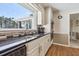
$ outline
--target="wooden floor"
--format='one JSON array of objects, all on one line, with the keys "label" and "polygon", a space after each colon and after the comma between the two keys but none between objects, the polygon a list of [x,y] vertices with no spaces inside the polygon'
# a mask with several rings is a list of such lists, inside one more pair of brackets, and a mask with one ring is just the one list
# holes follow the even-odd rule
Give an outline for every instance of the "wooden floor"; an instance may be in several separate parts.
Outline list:
[{"label": "wooden floor", "polygon": [[79,49],[78,48],[74,48],[62,46],[53,44],[49,49],[46,55],[47,56],[79,56]]}]

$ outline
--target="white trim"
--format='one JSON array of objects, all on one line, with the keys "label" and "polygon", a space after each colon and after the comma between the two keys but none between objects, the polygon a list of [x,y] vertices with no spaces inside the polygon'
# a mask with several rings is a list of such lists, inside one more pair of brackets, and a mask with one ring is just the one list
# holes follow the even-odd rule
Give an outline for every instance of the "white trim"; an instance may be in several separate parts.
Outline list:
[{"label": "white trim", "polygon": [[69,47],[70,45],[70,14],[68,14],[69,22],[69,33],[68,37],[69,41],[68,40],[69,43]]},{"label": "white trim", "polygon": [[52,38],[51,44],[53,44],[53,40]]},{"label": "white trim", "polygon": [[76,11],[72,11],[68,13],[69,23],[69,32],[68,36],[69,42],[68,40],[70,46],[71,43],[70,42],[70,14],[72,14],[79,13],[79,11],[77,9]]},{"label": "white trim", "polygon": [[69,45],[61,44],[52,42],[54,43],[52,44],[59,45],[69,47],[71,47]]},{"label": "white trim", "polygon": [[28,3],[17,3],[20,5],[25,8],[27,8],[33,12],[35,12],[37,9],[32,5],[34,4]]},{"label": "white trim", "polygon": [[31,3],[18,3],[24,7],[29,9],[32,10],[33,14],[32,25],[32,29],[37,30],[37,15],[38,11],[39,11],[37,7],[39,7],[35,4]]},{"label": "white trim", "polygon": [[54,32],[54,34],[67,34],[69,33],[59,32]]},{"label": "white trim", "polygon": [[55,43],[53,43],[53,44],[62,46],[67,47],[79,49],[79,48],[70,46],[68,45],[61,44]]}]

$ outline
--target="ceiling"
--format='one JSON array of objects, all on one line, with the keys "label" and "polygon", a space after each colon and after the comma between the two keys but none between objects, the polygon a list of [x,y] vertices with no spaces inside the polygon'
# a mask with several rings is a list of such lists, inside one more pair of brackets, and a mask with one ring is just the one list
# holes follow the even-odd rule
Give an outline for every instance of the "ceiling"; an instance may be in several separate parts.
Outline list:
[{"label": "ceiling", "polygon": [[45,7],[51,7],[55,10],[54,11],[56,10],[63,11],[68,11],[79,10],[79,3],[43,3],[40,5],[43,5]]}]

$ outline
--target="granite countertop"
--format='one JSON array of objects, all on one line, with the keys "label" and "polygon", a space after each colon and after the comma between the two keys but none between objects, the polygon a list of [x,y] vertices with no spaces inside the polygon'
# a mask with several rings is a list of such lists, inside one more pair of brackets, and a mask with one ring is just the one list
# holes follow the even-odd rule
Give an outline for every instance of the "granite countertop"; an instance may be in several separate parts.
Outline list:
[{"label": "granite countertop", "polygon": [[0,54],[4,52],[6,50],[8,50],[12,48],[13,47],[23,44],[25,44],[36,39],[41,37],[47,34],[48,34],[50,33],[45,33],[43,34],[39,34],[26,36],[13,38],[8,38],[7,40],[3,41],[0,42]]}]

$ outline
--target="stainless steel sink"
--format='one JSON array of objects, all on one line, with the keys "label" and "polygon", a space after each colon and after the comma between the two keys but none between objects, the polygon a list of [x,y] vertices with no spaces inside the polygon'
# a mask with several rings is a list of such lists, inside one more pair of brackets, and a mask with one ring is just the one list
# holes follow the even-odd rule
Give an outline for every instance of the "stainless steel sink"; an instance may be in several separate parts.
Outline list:
[{"label": "stainless steel sink", "polygon": [[34,39],[38,37],[38,35],[32,35],[28,36],[26,36],[24,37],[28,40],[27,41]]}]

